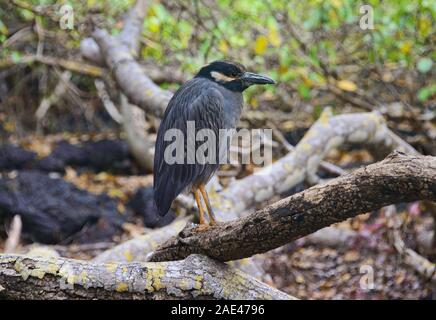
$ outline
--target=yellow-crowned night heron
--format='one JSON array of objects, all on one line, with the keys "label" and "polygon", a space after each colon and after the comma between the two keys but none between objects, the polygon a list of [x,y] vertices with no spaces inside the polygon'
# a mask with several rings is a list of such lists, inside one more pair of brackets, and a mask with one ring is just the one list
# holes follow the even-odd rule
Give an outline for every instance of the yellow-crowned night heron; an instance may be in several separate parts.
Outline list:
[{"label": "yellow-crowned night heron", "polygon": [[[206,205],[210,220],[210,225],[216,224],[216,220],[205,189],[205,185],[217,170],[219,166],[218,160],[213,163],[195,162],[189,161],[190,156],[187,148],[188,140],[196,138],[187,135],[189,121],[195,124],[195,132],[204,129],[209,129],[213,131],[218,139],[220,129],[234,129],[240,117],[243,105],[243,99],[242,92],[250,86],[256,84],[274,84],[273,80],[265,76],[247,72],[241,64],[228,61],[215,61],[203,67],[193,79],[183,84],[170,100],[159,128],[156,143],[154,163],[154,199],[160,215],[164,216],[168,211],[174,199],[183,191],[192,191],[198,206],[200,226],[207,227],[204,216],[204,211],[201,201],[200,194],[202,195]],[[178,129],[185,137],[184,145],[183,162],[169,163],[166,158],[166,149],[174,142],[164,135],[171,129]],[[195,140],[194,144],[196,150],[201,143]],[[219,151],[219,145],[216,150],[218,155]]]}]

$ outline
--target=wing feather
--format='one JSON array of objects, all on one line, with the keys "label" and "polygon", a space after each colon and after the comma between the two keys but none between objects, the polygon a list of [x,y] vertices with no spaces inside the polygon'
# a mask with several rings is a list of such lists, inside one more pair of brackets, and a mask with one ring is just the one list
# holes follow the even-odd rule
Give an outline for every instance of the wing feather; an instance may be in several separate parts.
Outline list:
[{"label": "wing feather", "polygon": [[[200,179],[208,179],[218,167],[218,164],[187,164],[186,150],[187,148],[187,121],[195,121],[195,132],[205,128],[212,129],[217,140],[219,136],[219,129],[224,127],[223,118],[224,120],[224,99],[222,95],[216,88],[209,86],[205,87],[203,83],[199,82],[196,78],[184,85],[173,97],[168,106],[158,132],[156,143],[154,163],[154,198],[160,215],[165,215],[168,211],[173,200],[182,192],[187,188]],[[170,129],[179,129],[183,134],[185,139],[184,148],[184,164],[169,164],[164,160],[165,149],[173,142],[164,140],[165,132]],[[195,148],[197,151],[198,146],[205,142],[195,142]]]}]

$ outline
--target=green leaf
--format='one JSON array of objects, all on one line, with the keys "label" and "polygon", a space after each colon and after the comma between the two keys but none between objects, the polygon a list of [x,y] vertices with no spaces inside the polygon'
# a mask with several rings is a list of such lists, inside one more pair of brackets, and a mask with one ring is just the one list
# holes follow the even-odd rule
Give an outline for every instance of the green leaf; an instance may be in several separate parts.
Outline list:
[{"label": "green leaf", "polygon": [[433,63],[432,59],[428,58],[422,58],[418,61],[417,66],[417,68],[419,72],[424,73],[426,73],[432,69]]},{"label": "green leaf", "polygon": [[11,58],[14,63],[19,63],[21,59],[21,53],[17,51],[13,51],[11,54]]},{"label": "green leaf", "polygon": [[298,87],[298,91],[301,97],[305,99],[308,99],[310,96],[310,88],[303,83],[301,83]]},{"label": "green leaf", "polygon": [[0,34],[4,35],[8,35],[9,32],[7,27],[6,26],[2,21],[0,18]]},{"label": "green leaf", "polygon": [[419,100],[423,102],[427,100],[432,96],[436,94],[436,84],[434,84],[427,87],[422,88],[418,91],[417,96]]}]

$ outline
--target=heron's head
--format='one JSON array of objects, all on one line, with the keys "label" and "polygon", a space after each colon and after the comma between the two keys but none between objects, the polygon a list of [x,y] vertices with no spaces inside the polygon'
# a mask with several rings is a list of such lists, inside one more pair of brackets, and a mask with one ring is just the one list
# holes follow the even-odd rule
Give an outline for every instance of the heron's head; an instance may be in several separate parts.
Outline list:
[{"label": "heron's head", "polygon": [[201,68],[196,77],[201,77],[209,79],[221,85],[230,90],[238,92],[242,92],[252,85],[259,84],[261,85],[266,84],[274,84],[275,82],[270,78],[263,75],[247,72],[243,65],[235,62],[219,60],[211,63]]}]

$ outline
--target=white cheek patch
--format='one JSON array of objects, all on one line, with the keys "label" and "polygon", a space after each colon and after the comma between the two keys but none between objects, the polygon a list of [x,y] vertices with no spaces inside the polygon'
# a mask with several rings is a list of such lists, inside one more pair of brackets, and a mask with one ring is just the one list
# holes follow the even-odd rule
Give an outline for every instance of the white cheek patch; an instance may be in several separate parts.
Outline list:
[{"label": "white cheek patch", "polygon": [[211,75],[216,81],[225,82],[229,82],[235,80],[235,78],[229,77],[221,73],[216,71],[212,71],[211,74]]}]

